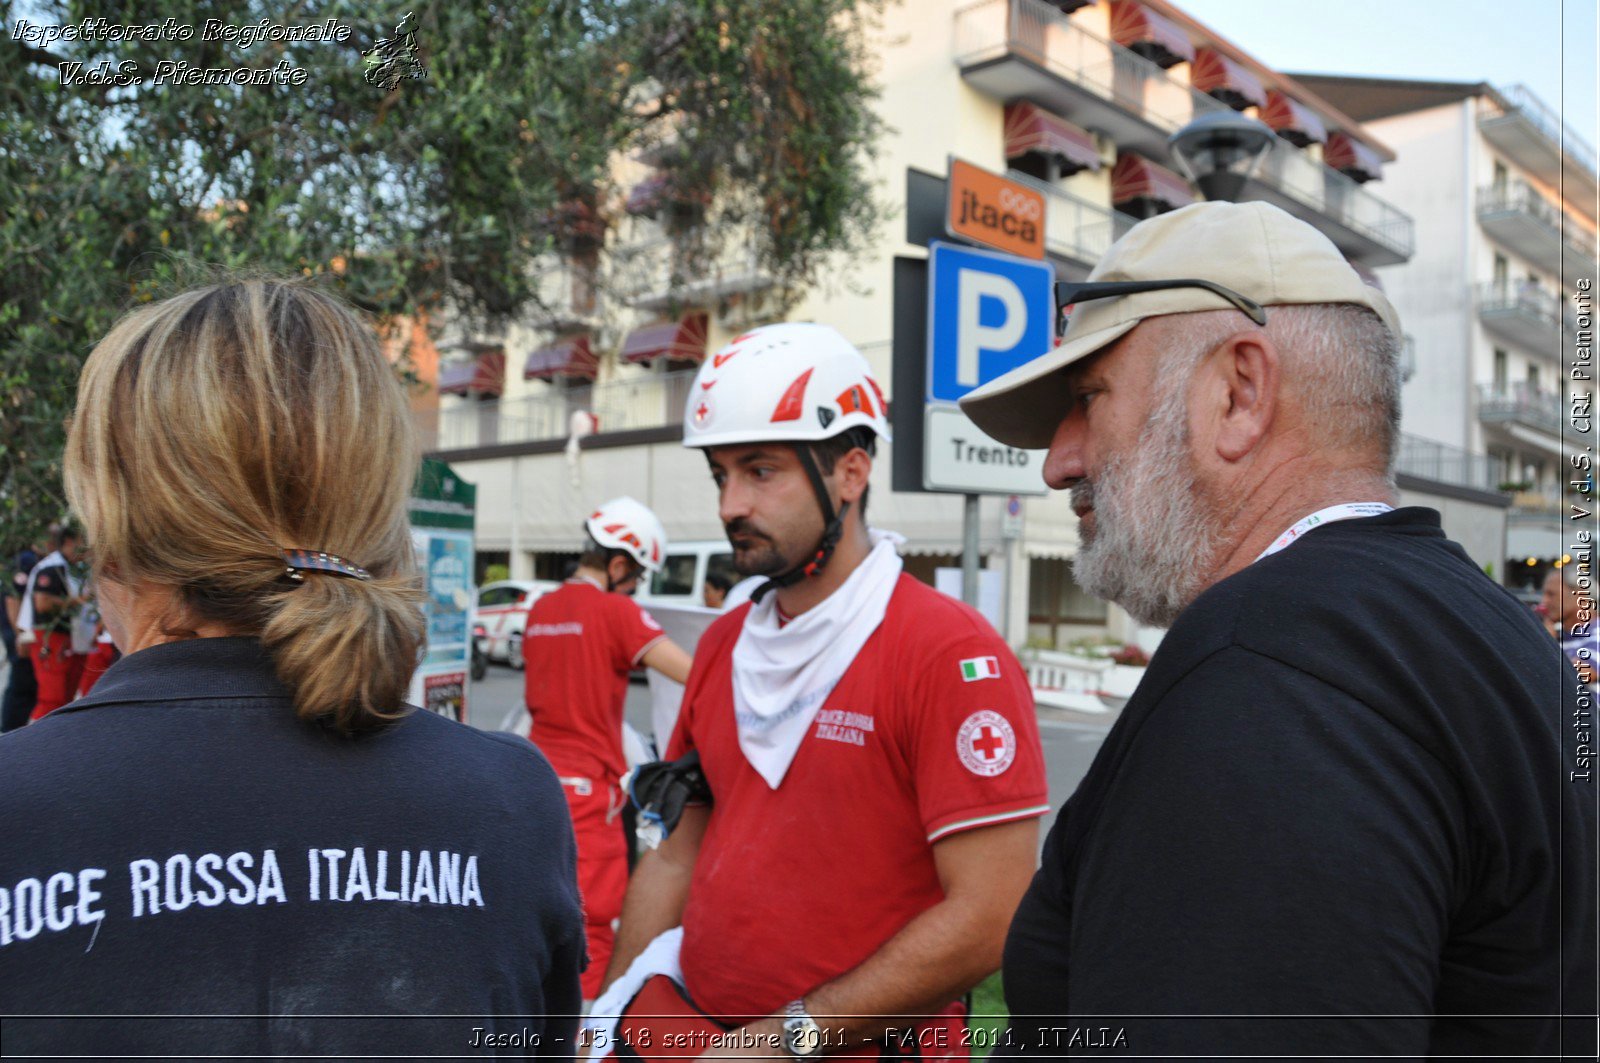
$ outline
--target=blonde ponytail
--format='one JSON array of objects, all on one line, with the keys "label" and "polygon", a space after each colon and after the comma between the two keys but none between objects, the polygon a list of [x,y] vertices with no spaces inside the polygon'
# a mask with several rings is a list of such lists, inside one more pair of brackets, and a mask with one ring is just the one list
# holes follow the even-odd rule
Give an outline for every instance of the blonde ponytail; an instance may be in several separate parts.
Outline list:
[{"label": "blonde ponytail", "polygon": [[[95,348],[83,371],[65,459],[67,495],[85,523],[99,577],[171,593],[184,615],[262,639],[301,717],[320,719],[349,734],[378,727],[404,714],[404,694],[423,645],[422,601],[406,510],[419,452],[403,390],[369,326],[330,295],[296,283],[247,281],[190,291],[129,315]],[[282,551],[295,548],[332,552],[371,572],[370,582],[317,571],[292,580]]]}]

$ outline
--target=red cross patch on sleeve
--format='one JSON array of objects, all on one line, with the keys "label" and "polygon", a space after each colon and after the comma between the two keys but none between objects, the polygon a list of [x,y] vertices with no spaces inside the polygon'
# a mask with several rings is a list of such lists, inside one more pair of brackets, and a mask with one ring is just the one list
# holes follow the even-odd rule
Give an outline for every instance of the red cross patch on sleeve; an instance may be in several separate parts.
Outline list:
[{"label": "red cross patch on sleeve", "polygon": [[1000,775],[1008,769],[1015,758],[1017,747],[1015,732],[1006,718],[993,710],[981,710],[968,717],[959,728],[956,743],[957,753],[963,765],[974,774],[987,777]]}]

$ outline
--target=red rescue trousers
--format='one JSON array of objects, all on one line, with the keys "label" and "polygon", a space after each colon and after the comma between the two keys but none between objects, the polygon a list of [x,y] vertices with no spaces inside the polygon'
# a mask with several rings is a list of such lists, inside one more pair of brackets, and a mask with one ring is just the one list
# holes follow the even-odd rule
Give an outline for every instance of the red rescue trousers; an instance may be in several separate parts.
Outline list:
[{"label": "red rescue trousers", "polygon": [[618,785],[605,779],[566,774],[556,762],[573,821],[577,848],[577,876],[583,907],[589,964],[582,976],[583,997],[590,1001],[598,997],[602,980],[610,962],[615,940],[615,923],[620,917],[628,880],[627,846],[619,816],[624,798]]},{"label": "red rescue trousers", "polygon": [[75,699],[88,657],[73,652],[70,634],[53,631],[36,645],[34,665],[38,689],[38,697],[30,719],[37,720]]},{"label": "red rescue trousers", "polygon": [[116,659],[116,649],[112,643],[97,641],[94,648],[86,657],[78,697],[87,696],[100,678]]}]

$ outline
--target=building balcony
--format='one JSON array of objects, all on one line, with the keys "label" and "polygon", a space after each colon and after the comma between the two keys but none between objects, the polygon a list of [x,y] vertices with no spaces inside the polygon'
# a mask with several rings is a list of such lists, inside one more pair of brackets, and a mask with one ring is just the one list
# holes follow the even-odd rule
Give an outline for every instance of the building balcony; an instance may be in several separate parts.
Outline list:
[{"label": "building balcony", "polygon": [[662,311],[675,307],[713,305],[731,297],[766,292],[775,286],[775,279],[761,267],[755,247],[747,242],[732,242],[713,255],[710,264],[702,271],[690,276],[677,251],[677,243],[669,237],[657,239],[613,249],[615,284],[618,295],[630,305],[643,310]]},{"label": "building balcony", "polygon": [[532,327],[547,329],[557,333],[593,329],[601,320],[595,268],[564,259],[538,270],[536,277],[537,302],[527,311],[525,323]]},{"label": "building balcony", "polygon": [[1503,187],[1489,186],[1478,191],[1477,217],[1486,234],[1513,252],[1549,273],[1562,276],[1568,287],[1574,287],[1579,277],[1594,275],[1596,246],[1594,238],[1574,220],[1526,185],[1515,184]]},{"label": "building balcony", "polygon": [[1486,107],[1478,122],[1480,133],[1493,145],[1548,186],[1563,189],[1569,203],[1594,221],[1596,199],[1600,192],[1594,148],[1568,128],[1558,114],[1524,86],[1518,85],[1495,94],[1496,103]]},{"label": "building balcony", "polygon": [[1560,492],[1555,490],[1535,490],[1531,489],[1512,492],[1512,506],[1509,512],[1510,517],[1531,522],[1539,521],[1552,516],[1558,517],[1566,512],[1567,503]]},{"label": "building balcony", "polygon": [[696,370],[681,370],[670,373],[628,378],[555,390],[545,394],[509,400],[471,402],[416,414],[426,452],[439,453],[515,444],[565,441],[571,432],[574,411],[588,411],[597,419],[601,434],[680,426]]},{"label": "building balcony", "polygon": [[1496,491],[1500,481],[1498,465],[1486,455],[1473,454],[1460,448],[1402,433],[1396,459],[1395,472],[1399,474],[1433,482],[1482,491]]},{"label": "building balcony", "polygon": [[1498,425],[1519,442],[1539,447],[1562,458],[1562,444],[1583,439],[1568,422],[1559,394],[1520,384],[1503,387],[1487,384],[1478,386],[1478,419],[1486,425]]},{"label": "building balcony", "polygon": [[1100,206],[1066,192],[1055,185],[1011,169],[1006,177],[1043,193],[1047,200],[1046,223],[1046,248],[1050,254],[1068,262],[1091,268],[1102,258],[1112,243],[1137,223],[1137,219],[1108,207]]},{"label": "building balcony", "polygon": [[[1129,50],[1086,31],[1043,0],[979,0],[955,12],[955,59],[967,83],[1003,101],[1027,100],[1109,136],[1118,145],[1159,161],[1169,158],[1166,137],[1198,116],[1228,110],[1226,105],[1168,76],[1160,66]],[[1246,189],[1245,198],[1270,201],[1318,227],[1351,258],[1370,265],[1396,264],[1408,260],[1414,247],[1413,220],[1344,175],[1304,155],[1282,141]]]},{"label": "building balcony", "polygon": [[1476,300],[1479,318],[1487,330],[1496,336],[1527,351],[1556,359],[1562,356],[1563,307],[1560,298],[1535,285],[1488,282],[1479,287]]},{"label": "building balcony", "polygon": [[1366,190],[1359,182],[1319,162],[1281,138],[1276,138],[1255,174],[1247,180],[1241,199],[1267,201],[1318,228],[1349,257],[1368,266],[1396,265],[1408,261],[1414,249],[1414,226],[1411,217]]}]

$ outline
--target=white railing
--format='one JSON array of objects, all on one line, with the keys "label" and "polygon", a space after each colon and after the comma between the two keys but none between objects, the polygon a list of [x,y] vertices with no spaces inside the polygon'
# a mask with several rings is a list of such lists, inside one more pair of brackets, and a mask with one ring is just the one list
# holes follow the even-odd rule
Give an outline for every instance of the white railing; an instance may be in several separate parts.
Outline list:
[{"label": "white railing", "polygon": [[1489,186],[1478,190],[1478,214],[1481,221],[1485,215],[1509,212],[1525,214],[1564,240],[1583,257],[1590,259],[1595,257],[1596,247],[1594,239],[1559,207],[1551,204],[1530,187],[1520,182],[1505,186]]},{"label": "white railing", "polygon": [[1090,658],[1044,649],[1027,649],[1020,654],[1037,705],[1091,713],[1101,713],[1122,708],[1146,673],[1144,668],[1120,665],[1106,658]]},{"label": "white railing", "polygon": [[1513,312],[1546,329],[1559,329],[1563,322],[1563,304],[1559,297],[1535,284],[1525,283],[1513,286],[1510,282],[1489,281],[1480,285],[1477,292],[1477,300],[1480,312],[1491,313]]},{"label": "white railing", "polygon": [[612,250],[616,290],[622,299],[642,307],[658,307],[674,301],[687,305],[694,305],[735,293],[757,291],[771,287],[775,281],[760,268],[758,253],[753,244],[746,241],[731,241],[711,256],[707,265],[693,273],[686,272],[675,239],[660,237],[647,241],[623,245]]},{"label": "white railing", "polygon": [[582,385],[542,395],[492,402],[466,402],[417,416],[427,451],[444,451],[540,441],[564,440],[570,432],[572,412],[586,410],[598,419],[601,434],[679,425],[696,370],[681,370],[667,374],[610,381],[602,384]]},{"label": "white railing", "polygon": [[1523,84],[1517,84],[1508,89],[1498,90],[1513,110],[1539,129],[1558,149],[1582,165],[1593,175],[1597,171],[1595,149],[1563,122],[1557,113]]},{"label": "white railing", "polygon": [[1497,490],[1502,478],[1497,462],[1484,455],[1474,454],[1463,449],[1402,433],[1395,465],[1395,472],[1437,482],[1488,491]]},{"label": "white railing", "polygon": [[1479,415],[1481,420],[1492,422],[1516,422],[1559,436],[1573,431],[1565,422],[1561,395],[1525,384],[1516,384],[1506,388],[1496,388],[1493,384],[1478,385]]},{"label": "white railing", "polygon": [[[1043,0],[983,0],[956,11],[956,62],[964,67],[1013,53],[1133,113],[1155,128],[1170,133],[1205,114],[1229,111],[1228,106],[1169,77],[1160,66],[1079,26]],[[1413,219],[1348,178],[1275,137],[1273,149],[1258,172],[1259,181],[1407,258],[1415,248]]]}]

